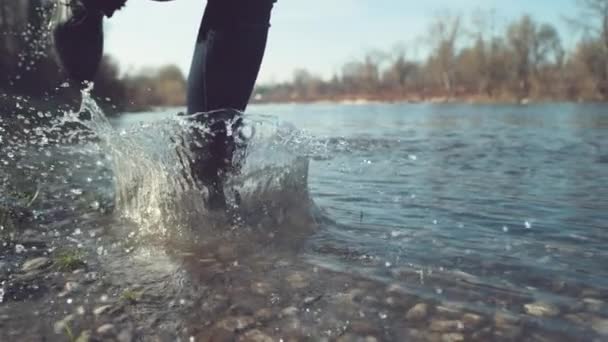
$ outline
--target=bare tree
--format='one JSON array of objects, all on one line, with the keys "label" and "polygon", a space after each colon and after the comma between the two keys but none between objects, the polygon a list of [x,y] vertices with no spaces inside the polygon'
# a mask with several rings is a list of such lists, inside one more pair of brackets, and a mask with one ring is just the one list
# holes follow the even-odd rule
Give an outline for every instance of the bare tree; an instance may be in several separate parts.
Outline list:
[{"label": "bare tree", "polygon": [[439,73],[440,80],[446,92],[451,95],[453,94],[454,86],[455,65],[456,53],[456,43],[462,32],[461,21],[461,16],[446,12],[436,16],[429,29],[430,39],[432,46],[432,67],[436,68]]}]

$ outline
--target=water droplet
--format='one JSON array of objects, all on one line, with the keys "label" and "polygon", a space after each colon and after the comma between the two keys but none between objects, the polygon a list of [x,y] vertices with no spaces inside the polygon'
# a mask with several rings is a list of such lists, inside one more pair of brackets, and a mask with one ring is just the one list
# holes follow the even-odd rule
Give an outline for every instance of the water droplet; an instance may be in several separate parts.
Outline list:
[{"label": "water droplet", "polygon": [[532,227],[532,223],[529,221],[525,221],[525,223],[524,224],[526,229],[531,229]]},{"label": "water droplet", "polygon": [[84,190],[77,188],[73,188],[75,189],[71,189],[71,193],[73,193],[75,195],[82,195],[83,191]]},{"label": "water droplet", "polygon": [[503,228],[502,228],[505,233],[509,232],[509,228],[507,226],[503,226]]},{"label": "water droplet", "polygon": [[441,295],[443,293],[443,289],[441,288],[436,288],[435,291],[438,295]]},{"label": "water droplet", "polygon": [[413,161],[416,161],[417,160],[417,156],[412,154],[413,155],[409,155],[408,158]]},{"label": "water droplet", "polygon": [[66,301],[67,304],[72,304],[73,300],[72,298],[68,298]]},{"label": "water droplet", "polygon": [[390,262],[386,262],[385,264],[385,268],[386,266],[387,268],[392,266],[392,263]]}]

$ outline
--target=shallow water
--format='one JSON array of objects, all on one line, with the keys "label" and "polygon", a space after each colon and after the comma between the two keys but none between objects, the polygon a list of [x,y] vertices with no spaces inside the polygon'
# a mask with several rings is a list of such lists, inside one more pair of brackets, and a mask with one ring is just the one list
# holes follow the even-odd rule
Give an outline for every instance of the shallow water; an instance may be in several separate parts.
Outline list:
[{"label": "shallow water", "polygon": [[[4,237],[1,258],[0,338],[69,338],[65,328],[55,324],[74,314],[68,326],[74,336],[90,330],[94,338],[119,338],[141,340],[290,340],[404,340],[600,340],[608,334],[608,255],[604,247],[608,241],[608,118],[606,106],[563,104],[520,106],[480,105],[373,104],[365,105],[251,105],[246,125],[253,133],[242,173],[226,185],[242,199],[233,203],[227,214],[208,212],[201,204],[205,194],[192,187],[180,167],[188,151],[181,142],[189,125],[175,116],[179,109],[123,116],[109,124],[99,112],[88,125],[94,138],[70,139],[41,143],[48,130],[28,143],[9,128],[3,134],[6,153],[2,157],[3,201],[24,211],[14,231]],[[50,267],[35,273],[20,270],[25,260],[47,255],[56,266],[56,254],[65,248],[79,250],[86,265],[71,273]],[[409,315],[415,304],[428,306],[424,316]],[[30,208],[26,205],[32,195],[18,197],[18,192],[38,193]],[[94,310],[109,304],[112,314],[96,314]],[[96,330],[109,322],[113,331]],[[72,291],[68,283],[80,284]]]}]

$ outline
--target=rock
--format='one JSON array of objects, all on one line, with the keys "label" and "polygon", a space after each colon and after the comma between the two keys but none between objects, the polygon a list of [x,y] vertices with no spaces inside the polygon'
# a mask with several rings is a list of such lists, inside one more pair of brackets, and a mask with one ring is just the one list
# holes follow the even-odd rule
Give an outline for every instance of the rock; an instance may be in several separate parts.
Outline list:
[{"label": "rock", "polygon": [[109,323],[101,326],[96,330],[97,334],[104,336],[112,334],[115,330],[115,326],[113,324],[109,324]]},{"label": "rock", "polygon": [[94,309],[93,312],[95,316],[100,316],[108,312],[109,312],[112,307],[111,305],[103,305],[105,306],[101,306]]},{"label": "rock", "polygon": [[526,304],[525,303],[524,308],[527,313],[533,316],[542,317],[554,317],[559,315],[560,311],[557,307],[551,304],[547,303],[539,302],[534,303]]},{"label": "rock", "polygon": [[22,271],[27,272],[38,270],[42,269],[46,267],[51,263],[49,258],[43,257],[39,257],[37,258],[31,259],[25,262],[22,267]]},{"label": "rock", "polygon": [[269,283],[261,282],[257,282],[253,284],[252,283],[251,288],[252,292],[256,294],[265,296],[270,294],[272,290],[272,288]]},{"label": "rock", "polygon": [[132,342],[133,340],[133,334],[131,330],[127,329],[123,330],[118,334],[117,339],[118,342]]},{"label": "rock", "polygon": [[227,244],[220,246],[217,251],[217,259],[223,262],[227,262],[234,261],[237,257],[237,252],[234,245]]},{"label": "rock", "polygon": [[500,328],[500,327],[517,324],[519,322],[519,318],[511,314],[510,313],[497,311],[494,316],[494,322],[495,326]]},{"label": "rock", "polygon": [[522,328],[518,326],[512,325],[505,325],[501,327],[496,329],[495,330],[495,336],[502,340],[518,340],[522,333]]},{"label": "rock", "polygon": [[89,342],[91,339],[91,332],[90,330],[86,330],[82,332],[81,333],[75,342]]},{"label": "rock", "polygon": [[431,331],[442,332],[447,332],[460,331],[464,330],[464,324],[462,321],[456,320],[433,320],[430,325],[430,329]]},{"label": "rock", "polygon": [[70,322],[74,320],[74,316],[75,315],[71,314],[61,320],[55,323],[54,326],[54,332],[57,334],[62,334],[64,333],[66,328],[69,324]]},{"label": "rock", "polygon": [[446,333],[448,334],[443,334],[441,337],[441,341],[444,342],[457,342],[464,341],[464,337],[462,334],[458,333]]},{"label": "rock", "polygon": [[303,300],[303,304],[307,306],[311,305],[318,301],[322,299],[323,295],[319,295],[315,296],[311,296],[307,297]]},{"label": "rock", "polygon": [[462,319],[461,319],[464,324],[466,329],[469,330],[473,330],[480,326],[483,322],[483,317],[479,315],[472,313],[468,313],[464,315],[463,315]]},{"label": "rock", "polygon": [[608,319],[603,319],[595,318],[594,320],[593,318],[591,325],[593,330],[597,332],[598,334],[608,336]]},{"label": "rock", "polygon": [[263,322],[271,320],[273,316],[273,313],[271,309],[266,308],[262,308],[262,309],[257,310],[254,315],[255,318],[259,321]]},{"label": "rock", "polygon": [[586,310],[595,313],[597,313],[601,311],[605,304],[605,302],[601,300],[593,298],[584,298],[583,301]]},{"label": "rock", "polygon": [[378,334],[380,329],[370,321],[356,320],[358,321],[353,321],[350,325],[349,330],[354,333],[356,334],[363,335],[373,335]]},{"label": "rock", "polygon": [[286,308],[281,311],[281,315],[286,316],[294,316],[297,314],[298,310],[299,309],[293,306],[291,306]]},{"label": "rock", "polygon": [[426,318],[428,314],[428,305],[425,303],[419,303],[412,307],[406,314],[406,319],[409,321],[415,321],[422,320]]},{"label": "rock", "polygon": [[238,341],[243,342],[274,342],[273,338],[268,335],[257,329],[255,329],[247,332],[238,339]]},{"label": "rock", "polygon": [[215,327],[232,332],[236,332],[244,330],[251,327],[255,325],[255,318],[248,316],[237,316],[233,317],[229,317],[217,323]]},{"label": "rock", "polygon": [[302,272],[294,272],[286,278],[287,281],[291,287],[295,289],[299,289],[306,288],[309,284],[308,280],[307,279]]}]

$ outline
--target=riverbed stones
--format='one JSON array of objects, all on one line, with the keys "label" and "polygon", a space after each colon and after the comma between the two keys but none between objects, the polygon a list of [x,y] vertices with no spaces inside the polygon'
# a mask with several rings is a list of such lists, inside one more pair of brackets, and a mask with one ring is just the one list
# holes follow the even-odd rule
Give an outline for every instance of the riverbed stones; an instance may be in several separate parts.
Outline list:
[{"label": "riverbed stones", "polygon": [[533,303],[525,304],[524,307],[525,311],[530,315],[538,317],[552,317],[559,316],[560,312],[559,308],[551,304],[542,302],[537,302]]},{"label": "riverbed stones", "polygon": [[437,319],[432,321],[431,322],[429,327],[431,331],[440,332],[453,332],[460,331],[464,330],[464,323],[459,320],[441,320]]},{"label": "riverbed stones", "polygon": [[254,315],[255,319],[261,322],[265,322],[271,320],[273,316],[273,312],[271,309],[267,308],[263,308],[258,310],[254,313]]},{"label": "riverbed stones", "polygon": [[263,282],[256,282],[251,285],[251,291],[256,294],[264,296],[264,295],[268,295],[271,293],[272,289],[271,285],[269,283]]},{"label": "riverbed stones", "polygon": [[91,339],[91,335],[92,335],[90,330],[86,330],[82,332],[81,333],[76,340],[76,342],[89,342]]},{"label": "riverbed stones", "polygon": [[428,304],[424,303],[419,303],[412,307],[406,314],[406,319],[409,321],[417,321],[424,320],[428,315],[429,309]]},{"label": "riverbed stones", "polygon": [[255,325],[256,322],[254,318],[250,316],[237,316],[233,317],[229,317],[222,320],[217,323],[216,326],[221,329],[232,332],[237,332],[242,331],[251,327]]},{"label": "riverbed stones", "polygon": [[27,272],[35,271],[43,269],[47,267],[51,263],[49,258],[43,257],[39,257],[37,258],[31,259],[25,262],[22,267],[22,271]]},{"label": "riverbed stones", "polygon": [[247,332],[241,336],[239,337],[238,341],[241,342],[272,342],[274,341],[272,337],[257,329],[255,329]]}]

